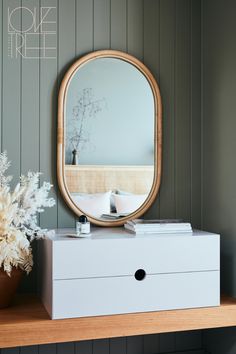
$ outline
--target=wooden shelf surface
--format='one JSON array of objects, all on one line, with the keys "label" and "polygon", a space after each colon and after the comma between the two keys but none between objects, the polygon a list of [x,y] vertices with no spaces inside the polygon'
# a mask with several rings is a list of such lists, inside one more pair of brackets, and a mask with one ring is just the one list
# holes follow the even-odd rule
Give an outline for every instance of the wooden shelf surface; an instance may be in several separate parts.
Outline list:
[{"label": "wooden shelf surface", "polygon": [[35,296],[19,296],[13,305],[7,309],[0,310],[0,348],[65,342],[96,339],[148,334],[172,332],[234,326],[236,326],[236,299],[223,296],[220,307],[153,312],[118,315],[58,320],[51,320],[43,306]]}]

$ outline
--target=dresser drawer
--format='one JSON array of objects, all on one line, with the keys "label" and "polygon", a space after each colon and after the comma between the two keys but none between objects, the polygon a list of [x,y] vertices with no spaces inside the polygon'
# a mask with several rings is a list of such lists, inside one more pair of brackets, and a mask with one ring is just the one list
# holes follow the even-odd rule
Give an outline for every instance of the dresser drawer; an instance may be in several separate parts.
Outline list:
[{"label": "dresser drawer", "polygon": [[142,281],[138,281],[133,277],[129,276],[121,277],[112,277],[83,279],[61,280],[54,280],[53,285],[53,307],[52,318],[56,319],[60,318],[83,317],[87,316],[108,315],[123,313],[141,312],[187,308],[210,306],[218,306],[220,302],[219,295],[219,271],[204,272],[169,274],[147,275]]},{"label": "dresser drawer", "polygon": [[144,237],[132,236],[128,234],[127,238],[91,239],[75,239],[71,241],[65,240],[53,243],[53,279],[64,279],[83,278],[113,276],[124,276],[133,275],[138,268],[143,268],[149,274],[180,272],[202,271],[219,270],[219,235],[192,236],[184,234],[172,235],[148,236]]}]

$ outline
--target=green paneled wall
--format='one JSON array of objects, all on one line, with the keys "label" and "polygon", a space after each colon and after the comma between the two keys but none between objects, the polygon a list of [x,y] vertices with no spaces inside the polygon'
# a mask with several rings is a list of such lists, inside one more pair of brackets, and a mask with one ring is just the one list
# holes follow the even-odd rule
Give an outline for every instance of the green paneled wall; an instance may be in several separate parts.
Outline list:
[{"label": "green paneled wall", "polygon": [[[75,59],[93,50],[111,48],[125,51],[136,56],[146,64],[154,74],[160,86],[163,102],[163,166],[161,190],[158,197],[145,217],[166,218],[179,217],[192,221],[193,225],[200,226],[201,221],[201,85],[201,0],[0,0],[1,33],[0,38],[0,76],[1,150],[7,150],[12,163],[11,172],[16,179],[20,173],[30,169],[43,171],[42,179],[51,180],[54,185],[53,195],[57,200],[57,206],[40,216],[40,225],[50,228],[74,226],[74,215],[68,210],[59,193],[56,180],[56,145],[57,95],[60,82],[66,70]],[[8,57],[7,6],[13,7],[22,6],[30,7],[55,6],[57,13],[57,59],[12,59]],[[193,332],[164,335],[126,338],[91,342],[2,350],[0,354],[13,353],[62,353],[91,353],[96,354],[117,353],[121,354],[170,353],[183,351],[187,354],[202,354],[201,332]],[[31,276],[25,279],[23,290],[36,291],[37,265]],[[17,19],[24,26],[24,14]]]},{"label": "green paneled wall", "polygon": [[[236,88],[236,43],[235,39],[236,27],[235,17],[236,11],[236,2],[232,0],[202,0],[203,22],[203,85],[202,89],[203,117],[203,152],[202,185],[203,195],[202,202],[203,228],[216,232],[221,233],[221,277],[222,291],[235,297],[236,293],[236,192],[235,186],[236,174],[235,161],[236,141],[235,137],[236,125],[236,102],[235,98]],[[211,354],[236,354],[236,327],[221,329],[207,330],[204,335],[204,342]]]},{"label": "green paneled wall", "polygon": [[236,190],[235,186],[236,176],[236,166],[235,162],[236,140],[235,136],[236,126],[236,102],[235,98],[236,88],[236,42],[234,36],[236,32],[236,24],[235,20],[236,8],[236,2],[233,0],[209,0],[203,3],[203,117],[203,152],[203,177],[202,181],[203,189],[203,228],[221,233],[221,280],[223,291],[236,297],[236,217]]},{"label": "green paneled wall", "polygon": [[[45,345],[24,347],[20,348],[4,349],[0,350],[0,354],[156,354],[163,353],[172,354],[176,353],[181,354],[206,354],[205,350],[201,349],[202,345],[201,334],[198,330],[193,332],[184,332],[176,335],[174,334],[152,335],[128,337],[91,341]],[[175,346],[169,339],[176,337]]]},{"label": "green paneled wall", "polygon": [[[57,206],[40,215],[40,224],[44,227],[73,227],[75,218],[64,203],[57,188],[56,173],[56,145],[57,99],[58,88],[65,72],[75,59],[90,51],[109,48],[123,50],[138,57],[151,69],[160,85],[163,102],[163,169],[160,193],[154,204],[145,216],[167,218],[176,217],[191,220],[195,226],[199,226],[201,215],[200,205],[201,187],[200,183],[201,171],[201,47],[200,43],[201,9],[200,0],[61,0],[1,0],[2,22],[1,65],[2,89],[1,102],[1,148],[8,151],[9,157],[12,161],[11,172],[16,180],[20,173],[30,169],[43,171],[42,179],[51,180],[54,185],[53,195],[57,200]],[[57,59],[27,59],[23,58],[13,59],[8,57],[7,8],[13,8],[19,6],[32,7],[55,6],[57,13]],[[24,11],[18,19],[24,28],[26,19]],[[27,279],[30,290],[35,287],[35,276],[31,276],[32,283]]]},{"label": "green paneled wall", "polygon": [[[57,189],[56,174],[56,142],[57,94],[59,85],[65,71],[74,60],[84,54],[93,50],[109,48],[123,50],[138,57],[149,67],[158,80],[161,90],[163,102],[163,133],[164,137],[163,158],[163,174],[160,194],[147,216],[180,217],[194,221],[195,225],[200,225],[200,186],[199,181],[201,174],[200,151],[200,130],[201,126],[200,115],[200,72],[201,68],[200,33],[200,2],[196,0],[53,0],[1,0],[2,21],[1,70],[2,83],[1,108],[2,150],[6,149],[12,162],[11,172],[16,179],[19,174],[30,169],[42,171],[44,179],[50,179],[54,185],[54,196],[58,200],[57,207],[49,210],[40,217],[41,226],[50,227],[65,227],[74,225],[74,217],[62,201]],[[57,59],[27,59],[23,58],[13,59],[8,57],[7,8],[18,6],[32,7],[47,6],[57,6]],[[18,18],[24,28],[25,13]]]}]

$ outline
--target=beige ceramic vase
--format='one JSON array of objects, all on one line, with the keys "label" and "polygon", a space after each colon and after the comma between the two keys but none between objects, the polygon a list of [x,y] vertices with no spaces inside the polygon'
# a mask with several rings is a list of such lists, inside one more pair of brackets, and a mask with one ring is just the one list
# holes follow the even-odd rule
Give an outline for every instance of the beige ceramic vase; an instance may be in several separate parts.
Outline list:
[{"label": "beige ceramic vase", "polygon": [[8,307],[11,303],[13,299],[19,284],[21,280],[23,275],[23,271],[18,268],[14,268],[13,267],[10,278],[7,274],[1,267],[0,270],[0,309]]}]

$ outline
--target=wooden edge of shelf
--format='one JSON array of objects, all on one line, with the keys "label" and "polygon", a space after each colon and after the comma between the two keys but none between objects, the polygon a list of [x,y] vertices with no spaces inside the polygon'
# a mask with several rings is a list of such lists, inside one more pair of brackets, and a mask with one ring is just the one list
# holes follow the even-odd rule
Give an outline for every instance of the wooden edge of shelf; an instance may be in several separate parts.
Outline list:
[{"label": "wooden edge of shelf", "polygon": [[36,296],[19,296],[13,305],[7,309],[0,310],[0,348],[4,348],[33,345],[67,342],[117,337],[174,332],[193,330],[236,326],[236,300],[228,297],[222,297],[221,302],[221,306],[204,308],[152,312],[105,316],[56,320],[51,320],[43,306]]}]

